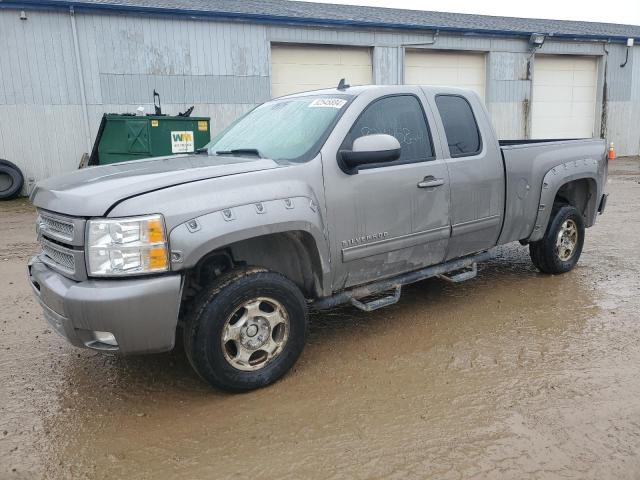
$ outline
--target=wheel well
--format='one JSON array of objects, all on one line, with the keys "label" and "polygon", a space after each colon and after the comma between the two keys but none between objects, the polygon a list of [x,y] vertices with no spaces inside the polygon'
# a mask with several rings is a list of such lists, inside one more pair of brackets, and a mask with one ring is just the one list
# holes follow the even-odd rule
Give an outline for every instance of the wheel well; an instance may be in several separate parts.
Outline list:
[{"label": "wheel well", "polygon": [[579,210],[585,219],[586,226],[591,226],[595,214],[597,199],[597,186],[595,181],[590,178],[582,178],[568,182],[561,186],[556,195],[553,203],[567,204],[573,206]]},{"label": "wheel well", "polygon": [[183,306],[189,304],[187,300],[194,297],[208,284],[215,278],[236,267],[243,266],[258,266],[281,274],[295,283],[301,290],[304,296],[308,298],[315,298],[321,295],[322,289],[322,271],[320,258],[315,241],[309,233],[302,231],[290,231],[259,236],[236,242],[211,252],[202,258],[187,274],[183,291]]}]

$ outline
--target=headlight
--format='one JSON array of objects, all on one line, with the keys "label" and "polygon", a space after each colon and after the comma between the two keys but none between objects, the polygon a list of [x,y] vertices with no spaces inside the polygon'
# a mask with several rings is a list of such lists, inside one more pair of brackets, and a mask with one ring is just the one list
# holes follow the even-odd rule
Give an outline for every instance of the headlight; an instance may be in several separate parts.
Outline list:
[{"label": "headlight", "polygon": [[162,215],[148,215],[150,216],[115,219],[97,219],[88,221],[87,262],[89,276],[120,276],[146,274],[167,271],[169,267],[168,258],[168,249],[164,221]]}]

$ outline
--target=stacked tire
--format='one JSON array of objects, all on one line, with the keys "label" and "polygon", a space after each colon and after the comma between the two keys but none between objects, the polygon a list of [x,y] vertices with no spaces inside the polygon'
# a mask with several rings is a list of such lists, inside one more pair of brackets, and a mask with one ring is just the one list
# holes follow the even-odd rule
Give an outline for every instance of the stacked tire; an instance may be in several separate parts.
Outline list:
[{"label": "stacked tire", "polygon": [[21,192],[24,182],[24,178],[22,173],[16,165],[6,160],[0,159],[0,200],[8,200],[17,197]]}]

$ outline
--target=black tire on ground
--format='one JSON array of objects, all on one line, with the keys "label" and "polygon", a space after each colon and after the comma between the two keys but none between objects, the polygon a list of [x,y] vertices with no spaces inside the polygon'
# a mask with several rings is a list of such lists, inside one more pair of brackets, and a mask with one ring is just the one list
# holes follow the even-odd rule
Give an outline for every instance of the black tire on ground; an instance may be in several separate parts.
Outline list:
[{"label": "black tire on ground", "polygon": [[[530,255],[533,263],[542,273],[555,274],[568,272],[575,266],[579,259],[583,248],[585,232],[584,219],[578,210],[572,206],[563,204],[554,206],[552,211],[551,218],[544,237],[540,240],[529,244]],[[574,247],[570,255],[567,254],[567,250],[560,252],[557,246],[558,239],[564,227],[575,225],[577,236]]]},{"label": "black tire on ground", "polygon": [[[307,305],[301,292],[295,284],[282,275],[261,268],[249,267],[234,270],[218,278],[195,299],[194,307],[184,327],[184,344],[185,352],[191,364],[200,377],[213,386],[227,391],[238,392],[246,391],[266,386],[278,380],[295,364],[305,345],[308,328]],[[267,298],[279,303],[288,319],[288,325],[286,337],[278,354],[264,363],[259,369],[248,371],[236,368],[228,358],[234,356],[233,348],[238,344],[234,342],[222,343],[223,333],[228,326],[233,324],[234,315],[241,315],[242,306],[261,298]],[[275,333],[277,327],[269,330],[268,339]]]},{"label": "black tire on ground", "polygon": [[0,159],[0,200],[8,200],[14,198],[19,195],[24,183],[24,178],[22,173],[16,165],[6,160]]}]

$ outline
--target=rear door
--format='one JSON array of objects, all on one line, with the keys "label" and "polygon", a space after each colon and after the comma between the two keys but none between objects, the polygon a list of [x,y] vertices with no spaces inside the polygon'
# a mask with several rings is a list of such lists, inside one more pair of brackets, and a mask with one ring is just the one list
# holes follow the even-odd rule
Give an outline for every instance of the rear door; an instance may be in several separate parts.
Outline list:
[{"label": "rear door", "polygon": [[451,183],[451,238],[446,256],[447,260],[484,250],[496,244],[502,224],[504,201],[504,168],[496,137],[490,124],[485,109],[477,96],[473,94],[462,94],[458,91],[430,93],[438,114],[440,123],[446,142],[445,148],[448,152],[447,164]]},{"label": "rear door", "polygon": [[[419,88],[408,87],[406,92],[355,100],[348,113],[356,112],[357,117],[345,115],[334,131],[333,145],[323,149],[327,214],[328,213],[334,290],[367,282],[441,262],[445,255],[450,232],[449,219],[449,178],[445,162],[436,156],[429,125],[433,114],[425,112]],[[357,137],[377,133],[391,134],[400,141],[402,152],[400,159],[394,162],[361,167],[355,175],[342,170],[336,157],[338,150],[349,149]]]}]

